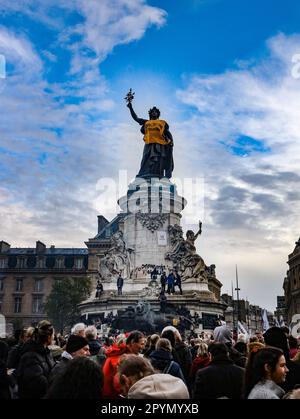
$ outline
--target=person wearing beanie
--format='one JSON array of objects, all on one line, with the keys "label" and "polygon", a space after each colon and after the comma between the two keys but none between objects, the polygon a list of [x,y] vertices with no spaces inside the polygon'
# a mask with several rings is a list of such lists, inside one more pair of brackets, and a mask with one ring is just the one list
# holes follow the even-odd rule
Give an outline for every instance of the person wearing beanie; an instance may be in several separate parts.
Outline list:
[{"label": "person wearing beanie", "polygon": [[66,351],[74,358],[77,356],[89,356],[89,350],[88,341],[83,337],[79,335],[70,335],[66,345]]},{"label": "person wearing beanie", "polygon": [[88,341],[83,337],[79,335],[71,334],[68,339],[65,351],[61,354],[61,358],[59,362],[55,365],[51,372],[49,381],[51,385],[57,378],[63,374],[67,367],[70,361],[71,360],[78,357],[86,357],[90,356]]},{"label": "person wearing beanie", "polygon": [[266,346],[272,346],[281,349],[283,352],[286,362],[287,369],[289,370],[288,374],[287,374],[285,382],[278,384],[287,392],[294,389],[295,385],[300,384],[300,366],[290,360],[289,349],[287,337],[285,333],[281,328],[277,327],[271,327],[263,334]]}]

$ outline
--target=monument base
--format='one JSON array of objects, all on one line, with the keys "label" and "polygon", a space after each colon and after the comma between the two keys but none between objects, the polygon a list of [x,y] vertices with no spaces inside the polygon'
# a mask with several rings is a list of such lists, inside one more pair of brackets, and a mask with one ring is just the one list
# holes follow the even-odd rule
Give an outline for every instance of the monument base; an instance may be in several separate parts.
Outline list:
[{"label": "monument base", "polygon": [[79,306],[82,318],[82,320],[89,324],[95,324],[98,328],[102,324],[107,324],[112,331],[115,329],[127,331],[135,329],[141,330],[147,334],[152,333],[160,333],[163,328],[168,325],[175,325],[184,334],[195,333],[200,330],[211,332],[216,325],[216,320],[223,315],[226,306],[218,301],[212,292],[204,286],[208,284],[199,284],[199,290],[192,289],[184,291],[182,295],[177,291],[173,294],[166,294],[166,302],[162,305],[156,293],[146,295],[140,292],[128,294],[119,295],[115,292],[102,294],[100,298],[90,299]]}]

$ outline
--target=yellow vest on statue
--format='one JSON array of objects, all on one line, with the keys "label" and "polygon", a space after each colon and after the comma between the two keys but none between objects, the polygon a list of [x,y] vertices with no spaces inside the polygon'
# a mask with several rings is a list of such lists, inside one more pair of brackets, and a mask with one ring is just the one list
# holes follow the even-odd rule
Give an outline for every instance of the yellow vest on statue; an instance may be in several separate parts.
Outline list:
[{"label": "yellow vest on statue", "polygon": [[161,144],[165,145],[169,143],[169,141],[165,139],[164,135],[163,135],[166,123],[166,121],[162,120],[149,120],[145,123],[144,127],[145,131],[144,140],[146,144],[155,143]]}]

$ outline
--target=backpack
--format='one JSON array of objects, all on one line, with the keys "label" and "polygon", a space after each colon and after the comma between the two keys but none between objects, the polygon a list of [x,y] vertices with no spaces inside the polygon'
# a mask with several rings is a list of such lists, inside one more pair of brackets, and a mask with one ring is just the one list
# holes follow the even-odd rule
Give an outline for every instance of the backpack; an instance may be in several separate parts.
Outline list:
[{"label": "backpack", "polygon": [[174,365],[174,361],[172,361],[168,364],[170,365],[167,365],[162,373],[167,374],[169,374],[171,370],[173,365]]}]

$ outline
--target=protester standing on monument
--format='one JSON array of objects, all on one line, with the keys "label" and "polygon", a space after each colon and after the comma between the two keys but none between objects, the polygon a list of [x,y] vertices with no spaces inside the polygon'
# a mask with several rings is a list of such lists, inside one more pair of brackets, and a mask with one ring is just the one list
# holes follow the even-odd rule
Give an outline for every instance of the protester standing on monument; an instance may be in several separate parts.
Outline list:
[{"label": "protester standing on monument", "polygon": [[170,294],[174,294],[174,287],[175,279],[173,271],[170,271],[170,272],[167,278],[167,286],[168,284],[167,293]]},{"label": "protester standing on monument", "polygon": [[97,282],[96,291],[96,293],[95,298],[99,298],[103,293],[103,286],[101,282],[100,281],[99,279]]},{"label": "protester standing on monument", "polygon": [[119,296],[122,295],[122,289],[124,282],[124,280],[121,275],[121,272],[120,272],[118,277],[117,280],[117,284],[118,294]]},{"label": "protester standing on monument", "polygon": [[165,288],[167,280],[165,271],[162,271],[160,278],[161,288],[161,293],[165,294],[163,293],[165,293]]},{"label": "protester standing on monument", "polygon": [[173,159],[173,139],[166,121],[159,119],[160,115],[160,112],[158,108],[154,107],[149,110],[149,120],[140,118],[135,113],[132,106],[132,101],[134,97],[134,93],[130,90],[125,98],[132,117],[136,122],[142,126],[141,131],[144,136],[144,140],[145,144],[143,154],[140,170],[137,177],[148,178],[156,177],[161,178],[165,177],[169,179],[171,178],[174,166]]},{"label": "protester standing on monument", "polygon": [[175,269],[173,272],[175,280],[174,281],[174,289],[175,291],[175,286],[178,286],[181,296],[183,294],[181,284],[181,277],[177,271]]}]

